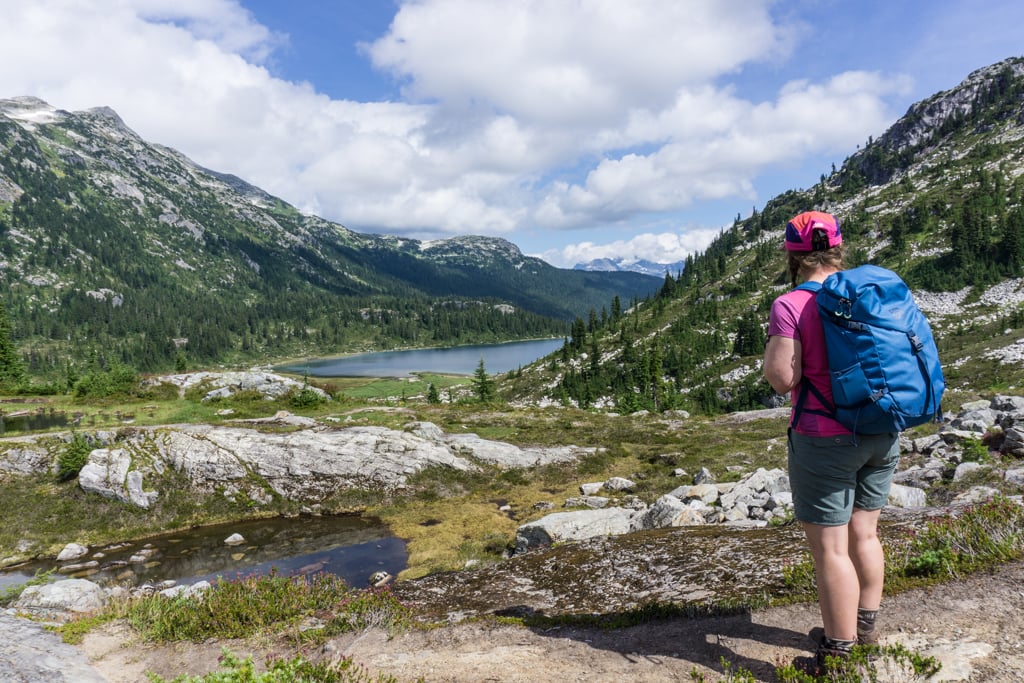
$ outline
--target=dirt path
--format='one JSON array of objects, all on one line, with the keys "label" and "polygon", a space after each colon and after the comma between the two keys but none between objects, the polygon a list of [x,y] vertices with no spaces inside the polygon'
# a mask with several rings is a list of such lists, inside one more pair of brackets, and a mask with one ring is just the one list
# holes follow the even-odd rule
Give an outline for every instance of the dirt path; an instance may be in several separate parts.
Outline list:
[{"label": "dirt path", "polygon": [[[738,617],[668,620],[625,629],[607,630],[562,627],[544,631],[479,622],[463,623],[427,631],[411,631],[393,638],[377,630],[335,639],[303,655],[309,658],[349,656],[371,671],[389,673],[404,683],[421,677],[430,683],[573,683],[604,683],[692,681],[692,671],[704,673],[709,681],[720,681],[721,658],[752,672],[758,681],[774,681],[774,665],[810,651],[809,630],[820,624],[816,605],[795,605]],[[1015,562],[991,573],[887,598],[880,622],[886,636],[883,642],[896,642],[941,660],[944,669],[932,680],[1007,683],[1024,681],[1024,562]],[[144,682],[149,671],[170,679],[183,673],[198,674],[215,670],[222,647],[260,659],[269,654],[291,657],[294,653],[273,642],[220,642],[156,647],[130,642],[124,626],[112,626],[87,636],[81,648],[111,683]],[[904,674],[891,674],[883,680],[909,681]]]}]

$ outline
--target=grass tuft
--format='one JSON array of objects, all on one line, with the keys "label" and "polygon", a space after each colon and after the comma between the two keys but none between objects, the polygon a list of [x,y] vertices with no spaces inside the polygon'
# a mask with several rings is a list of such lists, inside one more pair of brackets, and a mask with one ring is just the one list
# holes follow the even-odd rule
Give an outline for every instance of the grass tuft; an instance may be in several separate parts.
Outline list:
[{"label": "grass tuft", "polygon": [[124,617],[147,640],[156,642],[179,641],[201,642],[209,638],[242,638],[281,630],[308,617],[327,623],[326,632],[334,634],[375,626],[395,628],[409,621],[408,610],[387,591],[363,591],[352,589],[339,577],[329,574],[319,574],[312,577],[285,577],[274,574],[220,582],[197,597],[166,598],[157,594],[129,602]]}]

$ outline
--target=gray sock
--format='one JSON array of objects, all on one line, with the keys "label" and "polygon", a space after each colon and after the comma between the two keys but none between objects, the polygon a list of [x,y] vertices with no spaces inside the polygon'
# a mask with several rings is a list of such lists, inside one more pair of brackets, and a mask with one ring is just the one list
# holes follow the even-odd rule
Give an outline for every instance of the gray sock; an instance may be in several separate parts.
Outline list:
[{"label": "gray sock", "polygon": [[878,610],[869,610],[861,608],[858,608],[857,621],[858,630],[864,632],[864,631],[869,632],[873,630],[875,626]]}]

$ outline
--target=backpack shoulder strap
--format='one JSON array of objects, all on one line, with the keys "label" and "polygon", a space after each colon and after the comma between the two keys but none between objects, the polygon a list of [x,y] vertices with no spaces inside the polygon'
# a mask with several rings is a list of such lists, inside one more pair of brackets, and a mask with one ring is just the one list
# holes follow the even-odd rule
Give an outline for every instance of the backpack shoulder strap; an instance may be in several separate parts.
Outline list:
[{"label": "backpack shoulder strap", "polygon": [[[791,424],[791,428],[796,426],[803,412],[816,414],[835,419],[835,409],[818,388],[813,385],[809,380],[801,381],[801,391],[794,406]],[[818,293],[822,288],[822,283],[814,281],[806,281],[798,285],[793,289]],[[808,394],[812,394],[826,410],[817,410],[803,407]]]},{"label": "backpack shoulder strap", "polygon": [[814,281],[805,281],[794,288],[795,290],[799,290],[808,291],[816,293],[822,289],[822,283]]}]

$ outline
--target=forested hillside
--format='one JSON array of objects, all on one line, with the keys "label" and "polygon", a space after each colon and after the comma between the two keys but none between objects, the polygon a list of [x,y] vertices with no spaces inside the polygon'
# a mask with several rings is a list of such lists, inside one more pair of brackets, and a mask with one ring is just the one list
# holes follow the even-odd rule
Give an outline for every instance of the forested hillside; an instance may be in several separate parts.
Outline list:
[{"label": "forested hillside", "polygon": [[106,107],[69,114],[31,97],[0,101],[0,273],[11,336],[31,372],[53,377],[82,362],[125,363],[142,370],[169,369],[184,359],[190,365],[406,346],[428,346],[564,335],[570,319],[617,296],[645,296],[657,286],[657,279],[634,273],[587,273],[555,268],[500,239],[469,237],[431,243],[361,234],[314,216],[309,216],[237,178],[202,169],[175,151],[143,141]]},{"label": "forested hillside", "polygon": [[[683,272],[667,275],[657,294],[624,308],[619,301],[575,320],[566,348],[510,383],[507,392],[519,400],[551,400],[583,406],[608,406],[620,411],[682,409],[714,413],[772,405],[777,401],[759,371],[770,303],[789,286],[781,245],[785,223],[798,212],[816,209],[833,212],[840,218],[850,266],[871,262],[894,269],[906,279],[932,323],[950,386],[1000,387],[1024,380],[1021,363],[1012,361],[1024,329],[1024,143],[1024,59],[1015,58],[975,72],[957,87],[914,105],[887,133],[868,143],[809,189],[790,191],[771,200],[747,218],[739,217],[703,252],[689,259]],[[542,398],[530,387],[553,386]]]}]

